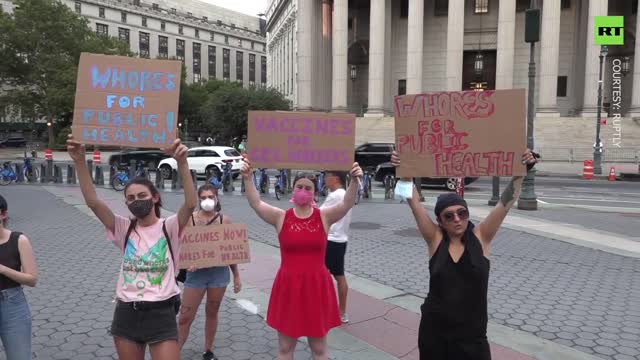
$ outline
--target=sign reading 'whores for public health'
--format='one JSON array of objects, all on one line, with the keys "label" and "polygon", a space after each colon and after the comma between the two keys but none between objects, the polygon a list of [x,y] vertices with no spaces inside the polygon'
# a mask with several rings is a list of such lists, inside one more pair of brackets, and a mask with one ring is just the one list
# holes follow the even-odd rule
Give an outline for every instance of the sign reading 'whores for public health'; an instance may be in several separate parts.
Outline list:
[{"label": "sign reading 'whores for public health'", "polygon": [[83,53],[80,57],[72,132],[76,140],[84,144],[111,145],[131,147],[164,148],[172,144],[177,136],[177,122],[180,85],[181,65],[180,61],[162,60],[154,60]]},{"label": "sign reading 'whores for public health'", "polygon": [[298,112],[263,111],[250,111],[248,118],[248,148],[249,158],[255,168],[309,169],[316,170],[350,170],[354,161],[355,135],[355,114],[342,113]]}]

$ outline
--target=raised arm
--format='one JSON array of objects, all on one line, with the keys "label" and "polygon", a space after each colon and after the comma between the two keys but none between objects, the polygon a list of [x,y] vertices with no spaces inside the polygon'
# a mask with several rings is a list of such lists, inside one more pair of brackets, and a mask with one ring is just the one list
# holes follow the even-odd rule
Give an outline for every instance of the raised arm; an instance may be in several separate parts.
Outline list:
[{"label": "raised arm", "polygon": [[[436,240],[438,240],[442,235],[439,227],[429,216],[426,208],[419,202],[420,196],[414,184],[412,198],[406,200],[412,212],[419,230],[423,238],[427,243],[431,251]],[[394,167],[398,167],[401,163],[396,151],[392,152],[391,162]],[[402,179],[402,181],[410,181],[413,179],[407,178]]]},{"label": "raised arm", "polygon": [[21,235],[18,240],[18,248],[23,271],[17,271],[3,265],[0,265],[0,275],[3,275],[20,284],[32,287],[36,285],[38,277],[37,268],[32,248],[28,239],[25,235]]},{"label": "raised arm", "polygon": [[180,178],[183,179],[184,201],[178,212],[178,219],[180,232],[188,225],[191,220],[191,217],[197,203],[196,190],[192,184],[193,182],[187,160],[187,147],[181,143],[180,139],[176,139],[172,147],[167,150],[177,162]]},{"label": "raised arm", "polygon": [[244,156],[241,171],[241,175],[245,182],[245,195],[251,207],[262,220],[275,227],[279,224],[284,217],[285,211],[270,205],[262,201],[258,192],[251,178],[252,171],[251,164],[248,158]]},{"label": "raised arm", "polygon": [[[522,175],[517,177],[513,177],[503,192],[497,205],[477,227],[477,235],[485,244],[489,244],[494,237],[509,211],[519,197],[522,187],[523,179]],[[528,149],[522,156],[522,163],[531,166],[536,163],[536,159],[531,151]]]},{"label": "raised arm", "polygon": [[334,206],[320,209],[324,224],[327,229],[336,222],[343,218],[354,205],[356,198],[358,189],[363,173],[363,172],[357,162],[353,164],[350,174],[352,180],[348,188],[342,201]]},{"label": "raised arm", "polygon": [[75,141],[72,134],[68,134],[67,150],[75,165],[82,194],[86,204],[92,211],[104,226],[111,232],[115,232],[115,216],[111,209],[101,200],[98,197],[90,174],[85,159],[85,146]]}]

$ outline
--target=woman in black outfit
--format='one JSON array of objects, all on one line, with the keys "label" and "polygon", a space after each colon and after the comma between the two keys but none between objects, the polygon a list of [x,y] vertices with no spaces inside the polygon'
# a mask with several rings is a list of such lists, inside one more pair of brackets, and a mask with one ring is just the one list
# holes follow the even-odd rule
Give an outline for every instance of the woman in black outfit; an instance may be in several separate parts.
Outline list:
[{"label": "woman in black outfit", "polygon": [[[469,220],[469,209],[463,198],[453,193],[439,195],[435,208],[436,222],[432,221],[426,210],[418,200],[420,196],[414,186],[412,198],[407,200],[415,218],[419,230],[426,242],[430,258],[429,263],[430,281],[429,292],[421,308],[422,316],[419,329],[418,342],[421,360],[487,360],[492,358],[486,335],[488,317],[487,312],[487,294],[490,265],[488,257],[491,242],[508,212],[518,198],[522,185],[523,177],[513,177],[511,181],[503,193],[498,204],[484,220],[476,226]],[[522,156],[522,162],[530,168],[536,163],[534,154],[528,149]],[[394,151],[391,160],[393,165],[398,166],[401,160]]]}]

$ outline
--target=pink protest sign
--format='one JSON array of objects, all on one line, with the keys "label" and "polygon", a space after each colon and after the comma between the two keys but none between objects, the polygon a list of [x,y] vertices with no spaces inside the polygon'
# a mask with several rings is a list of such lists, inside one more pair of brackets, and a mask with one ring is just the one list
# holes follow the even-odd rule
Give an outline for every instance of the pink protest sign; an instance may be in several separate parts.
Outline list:
[{"label": "pink protest sign", "polygon": [[517,176],[526,174],[526,169],[519,159],[526,149],[525,91],[519,88],[513,90],[446,92],[399,96],[395,97],[395,123],[396,147],[401,159],[401,164],[396,173],[401,177],[438,177]]},{"label": "pink protest sign", "polygon": [[355,137],[355,115],[342,113],[294,112],[264,111],[250,111],[248,118],[248,155],[254,168],[329,170],[350,170],[354,161]]}]

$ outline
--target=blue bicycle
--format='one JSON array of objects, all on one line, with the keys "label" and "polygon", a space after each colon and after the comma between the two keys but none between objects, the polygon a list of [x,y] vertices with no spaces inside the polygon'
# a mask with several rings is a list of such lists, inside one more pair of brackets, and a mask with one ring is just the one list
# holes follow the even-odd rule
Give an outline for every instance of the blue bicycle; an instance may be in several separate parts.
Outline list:
[{"label": "blue bicycle", "polygon": [[228,191],[234,192],[235,188],[233,184],[232,163],[228,162],[224,165],[223,169],[223,173],[221,177],[223,192],[230,192]]},{"label": "blue bicycle", "polygon": [[370,172],[368,169],[363,171],[363,176],[359,185],[358,191],[355,204],[358,204],[363,197],[367,199],[371,197],[371,179]]},{"label": "blue bicycle", "polygon": [[274,190],[275,194],[277,200],[280,200],[280,195],[285,195],[286,193],[287,183],[287,179],[286,170],[284,169],[280,169],[278,175],[276,175],[276,181],[274,186]]},{"label": "blue bicycle", "polygon": [[20,177],[28,179],[27,180],[32,182],[37,180],[39,176],[39,172],[37,168],[33,165],[30,158],[25,158],[24,160],[19,175],[13,170],[11,162],[5,162],[1,171],[0,172],[0,185],[7,185],[16,180]]},{"label": "blue bicycle", "polygon": [[257,173],[254,170],[253,177],[253,181],[256,188],[260,193],[264,194],[268,193],[269,183],[269,178],[265,168],[259,168]]},{"label": "blue bicycle", "polygon": [[[124,167],[113,176],[111,180],[111,184],[113,189],[117,191],[123,191],[129,181],[129,174],[128,167]],[[142,161],[136,161],[136,168],[135,177],[143,177],[149,179],[149,173],[144,169],[144,165]]]},{"label": "blue bicycle", "polygon": [[326,173],[325,171],[321,171],[317,179],[317,184],[316,189],[317,187],[317,193],[321,195],[322,196],[327,196],[328,192],[328,188],[327,188],[325,183]]}]

